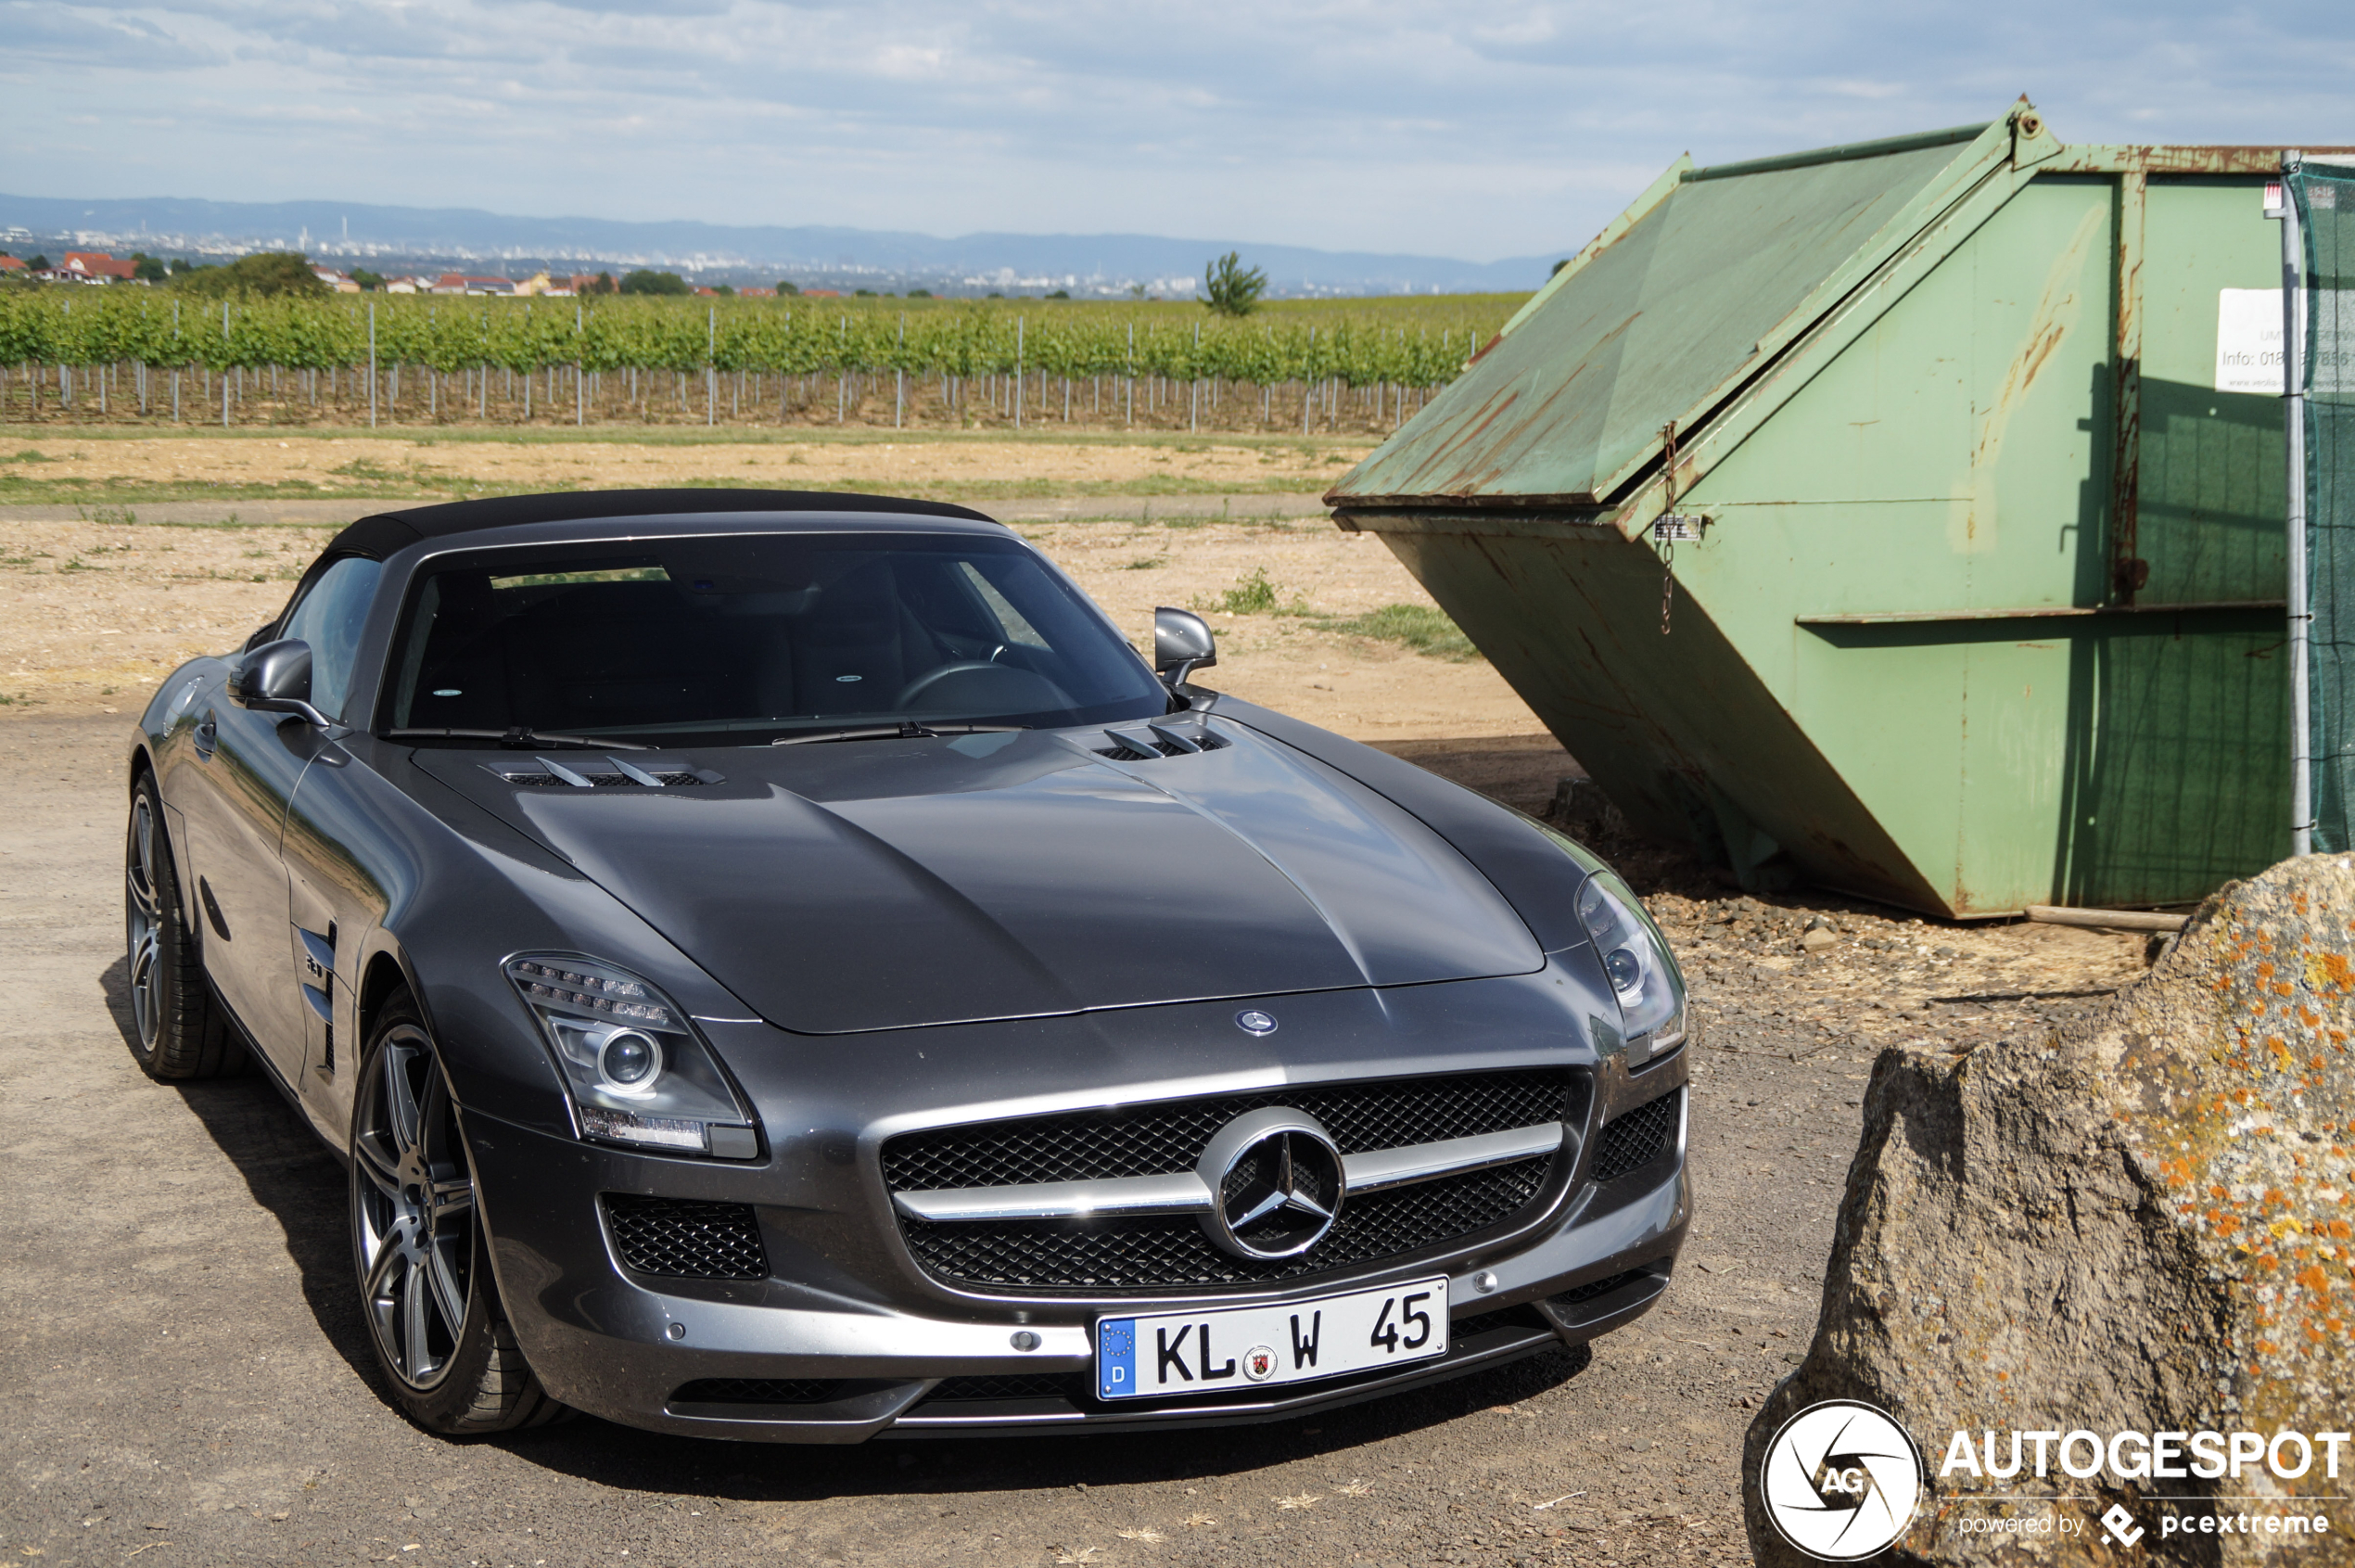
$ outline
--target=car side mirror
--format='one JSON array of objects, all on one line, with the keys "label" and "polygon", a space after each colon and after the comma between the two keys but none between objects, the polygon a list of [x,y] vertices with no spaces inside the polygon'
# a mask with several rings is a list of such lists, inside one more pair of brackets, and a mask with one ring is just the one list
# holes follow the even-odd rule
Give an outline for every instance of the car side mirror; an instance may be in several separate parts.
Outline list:
[{"label": "car side mirror", "polygon": [[1154,668],[1167,685],[1173,689],[1183,683],[1196,669],[1217,664],[1214,633],[1203,618],[1190,611],[1163,606],[1154,612]]},{"label": "car side mirror", "polygon": [[299,639],[283,639],[266,644],[247,653],[230,685],[229,695],[235,703],[256,712],[294,712],[322,729],[334,723],[310,703],[313,656],[308,643]]}]

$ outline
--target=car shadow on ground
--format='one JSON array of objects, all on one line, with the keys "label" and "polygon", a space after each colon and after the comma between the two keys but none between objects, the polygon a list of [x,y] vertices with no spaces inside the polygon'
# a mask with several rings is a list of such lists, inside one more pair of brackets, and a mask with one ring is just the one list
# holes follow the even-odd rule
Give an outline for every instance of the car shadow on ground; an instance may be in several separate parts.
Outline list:
[{"label": "car shadow on ground", "polygon": [[[342,1166],[258,1065],[250,1065],[236,1077],[168,1083],[240,1175],[254,1201],[279,1223],[288,1258],[296,1265],[304,1296],[329,1344],[380,1397],[385,1393],[366,1328],[359,1310],[350,1248],[346,1179]],[[127,959],[116,959],[98,977],[107,1007],[135,1064],[136,1025],[130,1004]]]}]

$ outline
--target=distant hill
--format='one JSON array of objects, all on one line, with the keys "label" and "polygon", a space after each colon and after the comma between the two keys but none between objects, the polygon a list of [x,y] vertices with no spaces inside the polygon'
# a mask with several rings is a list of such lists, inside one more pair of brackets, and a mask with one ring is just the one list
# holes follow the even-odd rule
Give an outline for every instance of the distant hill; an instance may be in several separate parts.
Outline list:
[{"label": "distant hill", "polygon": [[42,242],[222,255],[298,246],[318,258],[364,263],[465,261],[516,272],[544,263],[617,267],[654,266],[694,274],[699,282],[857,282],[872,287],[930,285],[956,290],[1071,288],[1074,293],[1120,293],[1136,285],[1183,293],[1210,260],[1231,249],[1268,273],[1272,293],[1284,295],[1528,290],[1546,280],[1554,256],[1479,263],[1435,257],[1330,251],[1232,239],[1190,239],[1151,236],[974,234],[951,237],[827,226],[732,226],[690,222],[631,223],[577,217],[521,218],[468,209],[426,209],[314,201],[244,204],[171,198],[82,200],[0,194],[0,228]]}]

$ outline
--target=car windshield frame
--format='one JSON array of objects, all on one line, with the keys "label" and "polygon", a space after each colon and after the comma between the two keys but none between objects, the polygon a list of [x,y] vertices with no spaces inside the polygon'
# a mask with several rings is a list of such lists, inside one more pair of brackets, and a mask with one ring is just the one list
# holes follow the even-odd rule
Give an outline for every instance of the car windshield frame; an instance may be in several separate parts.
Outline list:
[{"label": "car windshield frame", "polygon": [[[1016,539],[955,529],[852,529],[703,530],[439,550],[409,572],[390,623],[369,731],[403,743],[485,748],[543,733],[670,746],[751,746],[789,740],[1035,728],[1076,728],[1155,718],[1182,707],[1096,604],[1033,548]],[[685,652],[665,648],[670,671],[638,670],[640,692],[590,716],[594,663],[644,632],[649,612],[735,651],[692,665],[697,679],[679,675]],[[549,706],[555,677],[538,668],[521,672],[503,648],[526,616],[536,616],[559,650],[528,656],[526,665],[576,657],[564,669],[569,705]],[[706,706],[665,719],[648,709],[665,679]],[[748,707],[713,706],[709,692],[731,682],[756,687]],[[619,606],[617,637],[582,639]],[[865,691],[899,687],[885,706],[855,706]],[[609,667],[601,671],[616,691],[633,683]],[[563,602],[579,589],[605,590],[590,602]],[[868,650],[872,669],[845,643]],[[677,596],[645,591],[667,583]]]}]

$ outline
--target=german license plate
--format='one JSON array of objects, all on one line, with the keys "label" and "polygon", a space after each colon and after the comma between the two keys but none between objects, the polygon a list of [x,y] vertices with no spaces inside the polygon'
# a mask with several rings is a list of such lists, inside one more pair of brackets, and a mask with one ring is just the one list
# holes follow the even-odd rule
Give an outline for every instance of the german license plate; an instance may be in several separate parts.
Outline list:
[{"label": "german license plate", "polygon": [[1106,1400],[1253,1388],[1305,1382],[1438,1358],[1448,1350],[1447,1279],[1443,1276],[1404,1284],[1332,1295],[1296,1304],[1101,1319],[1097,1323],[1097,1395]]}]

